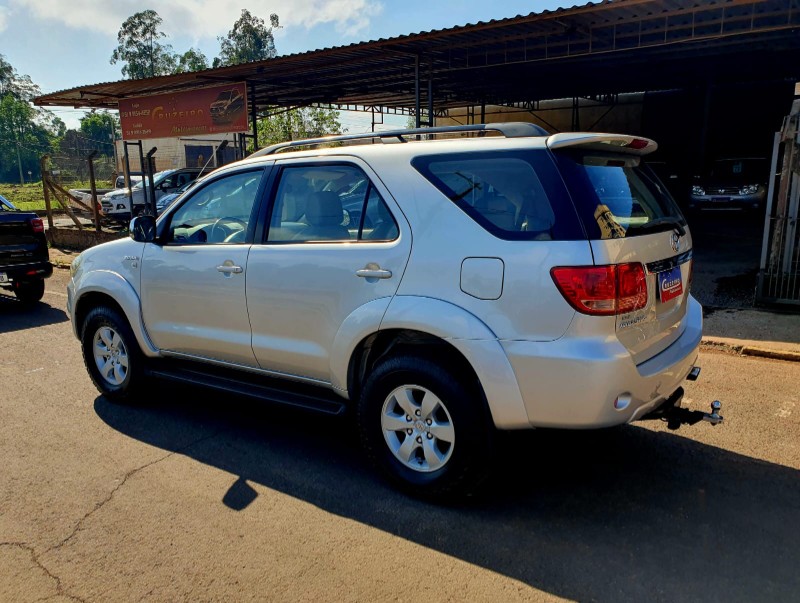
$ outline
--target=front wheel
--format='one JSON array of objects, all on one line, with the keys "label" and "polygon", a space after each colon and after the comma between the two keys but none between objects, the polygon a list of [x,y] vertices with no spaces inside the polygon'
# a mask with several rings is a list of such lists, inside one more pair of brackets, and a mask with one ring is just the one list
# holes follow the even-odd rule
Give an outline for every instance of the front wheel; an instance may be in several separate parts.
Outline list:
[{"label": "front wheel", "polygon": [[486,478],[492,454],[494,429],[479,386],[474,378],[456,379],[452,370],[425,358],[401,355],[382,362],[367,379],[358,406],[358,421],[362,442],[369,458],[388,479],[412,494],[425,497],[440,498],[470,493]]},{"label": "front wheel", "polygon": [[91,309],[84,321],[81,338],[84,361],[90,376],[98,390],[107,397],[116,401],[128,401],[141,387],[144,380],[144,359],[132,330],[123,316],[115,309],[103,306]]},{"label": "front wheel", "polygon": [[20,282],[18,281],[14,283],[13,290],[17,298],[22,302],[28,304],[36,303],[42,299],[45,291],[45,284],[43,280],[36,280],[38,281],[26,282]]}]

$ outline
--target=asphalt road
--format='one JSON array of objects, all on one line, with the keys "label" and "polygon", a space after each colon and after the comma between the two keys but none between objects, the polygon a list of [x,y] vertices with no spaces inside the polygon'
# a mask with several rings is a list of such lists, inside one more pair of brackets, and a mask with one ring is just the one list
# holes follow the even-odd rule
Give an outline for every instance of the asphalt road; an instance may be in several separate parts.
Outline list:
[{"label": "asphalt road", "polygon": [[763,236],[764,220],[763,212],[752,214],[744,212],[707,211],[690,213],[687,217],[693,238],[694,268],[692,291],[696,298],[707,308],[752,308],[754,304]]},{"label": "asphalt road", "polygon": [[458,601],[570,600],[591,601],[790,601],[800,594],[800,364],[703,353],[701,381],[686,388],[692,405],[704,408],[715,396],[723,401],[726,424],[714,428],[704,424],[670,433],[658,422],[599,432],[565,433],[536,432],[505,435],[498,449],[495,472],[484,494],[451,507],[435,506],[401,496],[377,479],[361,457],[355,433],[348,423],[186,389],[158,388],[136,406],[118,406],[99,396],[88,379],[64,312],[66,271],[58,271],[49,282],[44,304],[26,312],[11,298],[0,299],[0,601]]}]

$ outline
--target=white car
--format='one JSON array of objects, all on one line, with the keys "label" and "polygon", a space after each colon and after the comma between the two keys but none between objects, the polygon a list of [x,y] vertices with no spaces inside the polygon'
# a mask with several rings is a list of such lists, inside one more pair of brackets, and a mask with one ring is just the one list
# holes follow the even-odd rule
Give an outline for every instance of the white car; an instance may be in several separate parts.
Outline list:
[{"label": "white car", "polygon": [[[690,295],[692,239],[683,216],[641,158],[657,147],[651,140],[615,134],[548,134],[529,123],[425,129],[425,134],[497,130],[503,135],[293,151],[309,141],[271,147],[204,177],[157,220],[147,215],[131,222],[132,238],[88,249],[73,262],[67,303],[89,374],[100,391],[110,399],[132,401],[146,397],[151,378],[159,377],[335,414],[353,408],[367,455],[393,481],[418,495],[446,495],[473,489],[489,471],[494,430],[601,428],[659,416],[673,427],[705,419],[716,425],[721,417],[680,408],[683,380],[696,378],[702,326],[701,305]],[[409,132],[376,134],[384,140],[409,141]],[[335,138],[346,143],[359,135]]]},{"label": "white car", "polygon": [[[137,182],[131,189],[123,188],[113,190],[105,194],[101,199],[101,207],[105,215],[113,219],[126,222],[136,215],[142,212],[148,200],[147,191],[150,181],[146,178]],[[163,171],[153,174],[153,185],[156,201],[167,194],[171,194],[197,178],[202,173],[200,168],[182,168]],[[133,202],[133,212],[131,208],[131,198]]]}]

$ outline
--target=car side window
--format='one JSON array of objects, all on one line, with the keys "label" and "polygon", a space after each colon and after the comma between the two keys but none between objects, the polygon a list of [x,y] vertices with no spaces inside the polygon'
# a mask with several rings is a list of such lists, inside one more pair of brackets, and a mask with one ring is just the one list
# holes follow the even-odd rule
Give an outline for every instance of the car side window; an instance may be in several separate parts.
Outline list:
[{"label": "car side window", "polygon": [[237,244],[244,243],[251,219],[262,174],[262,170],[235,173],[215,180],[196,191],[172,216],[168,236],[168,243],[185,245],[210,244]]},{"label": "car side window", "polygon": [[366,203],[366,208],[363,214],[364,218],[361,224],[360,233],[361,240],[380,241],[390,241],[396,239],[399,234],[398,226],[388,209],[385,203],[376,189],[370,185]]},{"label": "car side window", "polygon": [[276,243],[339,242],[366,240],[392,240],[398,237],[399,230],[388,208],[378,192],[361,169],[352,165],[328,164],[285,167],[281,172],[270,221],[267,241]]}]

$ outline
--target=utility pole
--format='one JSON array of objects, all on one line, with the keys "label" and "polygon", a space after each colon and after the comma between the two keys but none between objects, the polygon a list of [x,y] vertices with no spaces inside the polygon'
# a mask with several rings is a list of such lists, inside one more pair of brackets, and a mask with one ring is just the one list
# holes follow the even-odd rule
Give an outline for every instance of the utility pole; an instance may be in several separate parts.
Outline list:
[{"label": "utility pole", "polygon": [[16,152],[18,161],[18,165],[20,180],[20,182],[23,186],[25,183],[24,178],[21,161],[20,150],[20,144],[18,138],[16,141]]}]

